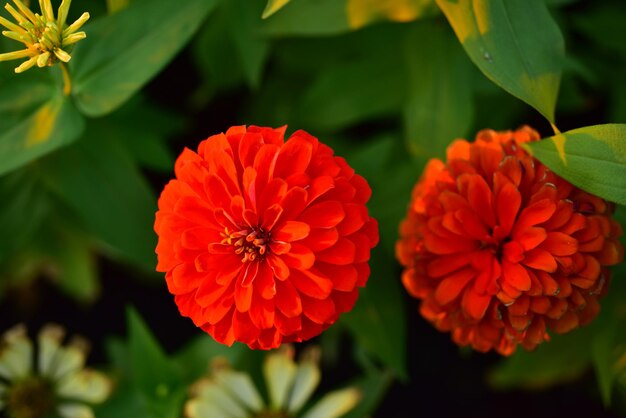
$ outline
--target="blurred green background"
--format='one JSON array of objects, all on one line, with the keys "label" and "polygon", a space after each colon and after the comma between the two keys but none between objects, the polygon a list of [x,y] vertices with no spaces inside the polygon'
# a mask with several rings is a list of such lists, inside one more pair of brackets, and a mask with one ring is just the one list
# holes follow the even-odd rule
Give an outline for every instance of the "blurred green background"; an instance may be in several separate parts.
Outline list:
[{"label": "blurred green background", "polygon": [[[353,381],[366,391],[366,401],[349,417],[468,416],[492,417],[617,416],[626,413],[626,372],[617,360],[626,354],[626,267],[614,268],[614,280],[600,317],[589,327],[559,337],[532,353],[517,352],[510,360],[460,349],[418,316],[418,302],[406,296],[400,282],[400,269],[393,257],[398,224],[404,215],[412,187],[428,158],[443,156],[447,144],[456,137],[470,138],[483,127],[504,130],[530,124],[545,137],[552,135],[549,95],[558,93],[554,121],[562,132],[583,126],[626,121],[626,5],[623,0],[510,0],[511,15],[526,25],[514,40],[537,51],[559,47],[559,30],[565,42],[565,56],[557,62],[562,75],[540,94],[489,80],[471,60],[434,0],[292,0],[263,20],[272,9],[264,0],[92,0],[73,0],[70,20],[89,10],[91,18],[84,28],[88,38],[75,46],[69,66],[73,94],[64,97],[60,68],[54,67],[13,74],[16,62],[0,62],[0,286],[2,330],[19,321],[36,327],[53,320],[93,340],[93,361],[118,376],[121,389],[97,416],[178,417],[187,386],[214,354],[226,354],[242,368],[253,370],[259,355],[238,347],[225,351],[178,314],[161,275],[154,272],[156,237],[152,229],[158,193],[173,174],[173,161],[185,146],[195,148],[200,141],[231,126],[245,124],[304,129],[331,146],[368,180],[374,192],[369,209],[380,224],[382,240],[372,257],[372,275],[354,310],[314,342],[322,345],[327,388]],[[141,371],[150,367],[140,353],[146,347],[156,353],[150,360],[173,366],[158,368],[156,378],[167,382],[171,395],[159,398]],[[0,53],[19,49],[17,42],[0,37]],[[132,312],[126,325],[125,307],[136,306],[146,324]],[[624,177],[613,179],[626,188]],[[623,224],[625,211],[618,209]]]}]

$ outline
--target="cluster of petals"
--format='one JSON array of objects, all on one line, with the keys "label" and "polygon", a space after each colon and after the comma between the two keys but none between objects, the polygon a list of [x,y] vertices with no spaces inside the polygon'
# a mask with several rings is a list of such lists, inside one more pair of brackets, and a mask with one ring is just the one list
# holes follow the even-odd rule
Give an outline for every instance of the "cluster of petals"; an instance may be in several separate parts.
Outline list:
[{"label": "cluster of petals", "polygon": [[298,363],[294,362],[294,348],[290,345],[284,345],[278,350],[272,351],[265,356],[262,369],[269,402],[266,402],[249,374],[232,369],[225,358],[213,358],[211,375],[200,379],[191,388],[192,397],[185,404],[185,416],[189,418],[214,418],[219,417],[242,418],[337,418],[343,416],[357,405],[361,397],[360,391],[354,387],[341,388],[325,394],[312,405],[307,407],[321,380],[321,372],[319,366],[320,350],[316,347],[308,347],[300,356]]},{"label": "cluster of petals", "polygon": [[283,129],[238,126],[201,142],[196,153],[186,148],[176,161],[175,178],[166,185],[159,200],[155,226],[159,239],[156,251],[158,256],[157,270],[166,273],[167,284],[182,315],[189,317],[217,341],[229,345],[236,341],[243,342],[252,348],[271,349],[285,342],[299,342],[317,335],[336,321],[341,313],[351,310],[358,296],[358,287],[364,286],[370,273],[368,264],[371,248],[378,243],[377,222],[369,216],[365,205],[372,192],[364,178],[356,174],[343,158],[333,155],[333,150],[304,131],[297,131],[285,142]]},{"label": "cluster of petals", "polygon": [[624,251],[617,238],[622,234],[620,225],[611,216],[615,205],[575,187],[554,173],[526,152],[522,144],[540,139],[538,133],[526,126],[518,130],[501,132],[486,129],[478,133],[474,143],[456,139],[447,150],[447,162],[436,159],[429,162],[421,179],[414,188],[406,219],[402,223],[396,249],[397,257],[405,268],[402,279],[408,293],[421,300],[420,313],[441,331],[449,331],[457,344],[483,351],[494,350],[504,355],[512,354],[518,345],[530,350],[549,338],[548,330],[565,333],[592,320],[599,311],[598,299],[606,292],[610,276],[607,267],[623,260]]},{"label": "cluster of petals", "polygon": [[104,402],[110,395],[112,388],[112,381],[102,373],[85,367],[87,355],[87,342],[80,338],[74,336],[66,346],[62,344],[66,331],[58,325],[48,324],[42,328],[37,337],[36,344],[28,337],[26,328],[22,325],[15,326],[2,335],[0,342],[0,415],[16,418],[43,418],[53,416],[61,418],[95,418],[91,405]]}]

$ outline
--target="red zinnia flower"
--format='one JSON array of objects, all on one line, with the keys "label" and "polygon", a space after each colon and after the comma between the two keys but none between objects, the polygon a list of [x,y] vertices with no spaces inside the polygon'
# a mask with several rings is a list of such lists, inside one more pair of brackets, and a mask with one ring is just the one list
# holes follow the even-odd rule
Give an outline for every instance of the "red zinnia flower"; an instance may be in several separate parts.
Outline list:
[{"label": "red zinnia flower", "polygon": [[334,156],[332,150],[304,131],[295,132],[285,143],[283,139],[285,128],[275,129],[243,126],[230,128],[226,133],[212,136],[200,144],[197,153],[186,148],[175,163],[176,178],[167,184],[159,200],[159,210],[156,215],[155,230],[159,236],[157,271],[166,272],[166,281],[182,315],[189,317],[219,342],[230,345],[235,341],[246,343],[252,348],[271,349],[285,342],[298,342],[316,336],[336,321],[340,314],[352,308],[358,296],[358,288],[368,280],[370,251],[378,242],[377,222],[369,216],[365,205],[372,192],[364,178],[355,174],[343,158]]},{"label": "red zinnia flower", "polygon": [[620,225],[611,217],[614,205],[575,187],[532,158],[519,144],[540,139],[536,131],[525,127],[513,132],[480,131],[474,143],[458,139],[448,148],[447,163],[431,159],[415,189],[407,216],[400,228],[401,237],[397,244],[397,257],[404,266],[403,282],[409,293],[422,300],[420,312],[441,331],[451,331],[453,340],[460,345],[471,345],[479,351],[495,350],[504,355],[511,355],[518,344],[530,350],[549,338],[546,329],[563,334],[592,320],[599,311],[598,298],[606,291],[609,275],[606,266],[613,265],[623,259],[623,249],[617,239],[622,233]]}]

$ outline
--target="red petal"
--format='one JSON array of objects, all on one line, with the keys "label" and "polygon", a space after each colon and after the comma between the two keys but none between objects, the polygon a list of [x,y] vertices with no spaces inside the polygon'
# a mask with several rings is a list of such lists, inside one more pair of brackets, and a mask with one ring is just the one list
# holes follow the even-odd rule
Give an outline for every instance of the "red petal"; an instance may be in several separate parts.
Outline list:
[{"label": "red petal", "polygon": [[547,221],[552,216],[556,209],[555,203],[547,199],[543,199],[532,204],[522,209],[513,230],[513,234],[522,233],[530,227]]},{"label": "red petal", "polygon": [[366,207],[362,205],[353,204],[347,203],[349,204],[344,204],[343,208],[345,212],[345,218],[337,225],[337,229],[340,235],[347,236],[361,229],[367,220],[368,216]]},{"label": "red petal", "polygon": [[427,264],[426,269],[428,276],[435,277],[443,277],[471,263],[472,258],[476,256],[477,252],[466,252],[468,253],[463,253],[443,256],[435,258]]},{"label": "red petal", "polygon": [[542,270],[548,272],[555,272],[557,268],[557,264],[555,259],[549,252],[539,248],[536,248],[526,253],[523,262],[523,264],[527,266],[538,270]]},{"label": "red petal", "polygon": [[325,201],[309,207],[300,215],[299,220],[308,224],[312,227],[324,228],[328,228],[336,226],[344,219],[345,213],[342,205],[336,201]]},{"label": "red petal", "polygon": [[204,187],[208,200],[214,208],[221,208],[228,209],[231,205],[231,201],[233,197],[229,192],[225,183],[222,179],[215,175],[209,175],[205,180]]},{"label": "red petal", "polygon": [[546,238],[547,234],[544,228],[538,227],[530,227],[523,230],[517,231],[513,234],[513,238],[520,243],[524,250],[528,251],[535,248],[543,242]]},{"label": "red petal", "polygon": [[[498,218],[498,223],[502,229],[504,235],[508,235],[513,227],[516,218],[521,205],[522,198],[520,193],[513,183],[506,182],[497,193],[496,200],[496,210]],[[515,161],[516,166],[520,166]]]},{"label": "red petal", "polygon": [[332,290],[333,288],[333,283],[329,278],[312,270],[293,270],[291,273],[290,280],[293,285],[303,294],[319,299],[327,298]]},{"label": "red petal", "polygon": [[326,176],[320,176],[313,179],[308,190],[308,200],[307,204],[311,205],[310,204],[318,198],[323,195],[330,190],[334,188],[334,181],[333,177],[324,175]]},{"label": "red petal", "polygon": [[437,287],[435,294],[436,301],[441,305],[445,305],[453,301],[458,297],[469,282],[472,279],[476,276],[476,272],[472,269],[466,268],[450,275],[443,279]]},{"label": "red petal", "polygon": [[255,157],[264,143],[262,135],[255,133],[245,133],[240,140],[238,150],[239,159],[243,168],[245,168],[253,165]]},{"label": "red petal", "polygon": [[483,223],[478,215],[474,212],[469,210],[464,210],[462,209],[455,212],[455,216],[462,226],[465,232],[465,234],[472,238],[480,240],[484,239],[488,237],[488,233],[487,229]]},{"label": "red petal", "polygon": [[332,323],[336,318],[335,306],[333,300],[329,298],[323,299],[315,299],[303,295],[302,298],[303,310],[303,314],[312,321],[318,324]]},{"label": "red petal", "polygon": [[302,329],[302,324],[300,315],[295,316],[291,318],[284,316],[279,310],[275,314],[275,324],[277,328],[282,335],[289,335],[297,333]]},{"label": "red petal", "polygon": [[260,329],[266,329],[274,327],[275,310],[273,301],[266,300],[262,298],[256,293],[253,297],[249,312],[250,318],[253,324]]},{"label": "red petal", "polygon": [[276,164],[275,175],[278,177],[286,178],[289,174],[305,172],[311,160],[313,147],[309,141],[299,138],[291,137],[280,150]]},{"label": "red petal", "polygon": [[307,223],[296,221],[286,221],[280,225],[272,231],[272,239],[279,241],[286,242],[290,242],[300,240],[308,236],[311,229]]},{"label": "red petal", "polygon": [[307,198],[307,192],[303,188],[297,187],[289,189],[282,201],[281,205],[283,208],[283,215],[284,219],[295,219],[303,211],[306,206]]},{"label": "red petal", "polygon": [[293,284],[289,281],[278,281],[276,284],[276,293],[274,300],[277,308],[288,318],[300,315],[302,312],[302,306],[299,292],[297,292]]},{"label": "red petal", "polygon": [[280,280],[284,280],[288,278],[290,274],[290,269],[281,258],[273,254],[269,254],[266,258],[275,276]]},{"label": "red petal", "polygon": [[317,263],[316,266],[320,271],[323,274],[333,282],[335,290],[348,292],[354,290],[357,284],[358,278],[358,273],[357,268],[353,265],[340,266],[326,263]]},{"label": "red petal", "polygon": [[292,243],[291,248],[289,252],[282,255],[281,256],[283,260],[287,265],[293,269],[297,269],[304,270],[310,269],[313,265],[315,261],[315,256],[313,252],[307,247],[303,245],[296,243]]},{"label": "red petal", "polygon": [[502,263],[502,274],[505,281],[510,285],[516,289],[523,291],[528,291],[531,286],[531,280],[526,268],[516,263],[511,263],[505,260]]},{"label": "red petal", "polygon": [[286,194],[288,189],[287,184],[283,179],[273,178],[267,185],[263,191],[262,195],[258,199],[257,205],[257,209],[259,213],[263,213],[267,208],[275,204],[279,204],[282,200]]},{"label": "red petal", "polygon": [[346,238],[340,238],[335,245],[326,250],[317,253],[316,257],[319,261],[326,262],[331,264],[344,265],[350,264],[354,262],[356,253],[356,248],[353,242]]},{"label": "red petal", "polygon": [[339,234],[336,228],[312,228],[309,233],[309,234],[302,242],[303,245],[305,245],[315,252],[319,252],[328,248],[334,245],[337,241],[339,237]]},{"label": "red petal", "polygon": [[262,228],[267,231],[271,231],[274,227],[276,223],[280,218],[283,212],[283,208],[278,204],[273,204],[266,209],[263,213],[261,224]]},{"label": "red petal", "polygon": [[578,248],[577,240],[566,234],[558,232],[549,232],[545,241],[541,244],[541,248],[547,251],[556,256],[566,256],[571,255],[577,252]]},{"label": "red petal", "polygon": [[265,299],[269,299],[273,298],[276,293],[276,282],[271,268],[268,263],[260,262],[258,271],[254,282],[254,286],[258,293]]},{"label": "red petal", "polygon": [[472,287],[468,287],[464,293],[461,305],[464,311],[471,319],[475,319],[477,320],[483,318],[489,306],[491,300],[491,296],[484,294],[478,294]]},{"label": "red petal", "polygon": [[[491,227],[495,226],[495,216],[493,210],[492,192],[484,179],[478,175],[470,175],[468,181],[467,198],[470,205],[487,226]],[[463,177],[462,175],[459,179]]]},{"label": "red petal", "polygon": [[445,239],[431,233],[426,235],[424,239],[424,244],[427,250],[435,254],[439,254],[444,255],[449,254],[466,252],[478,249],[478,245],[477,241],[464,239],[460,237],[455,240]]},{"label": "red petal", "polygon": [[235,339],[235,340],[246,344],[250,344],[256,340],[260,336],[260,331],[252,322],[248,313],[235,310],[232,317],[232,327]]}]

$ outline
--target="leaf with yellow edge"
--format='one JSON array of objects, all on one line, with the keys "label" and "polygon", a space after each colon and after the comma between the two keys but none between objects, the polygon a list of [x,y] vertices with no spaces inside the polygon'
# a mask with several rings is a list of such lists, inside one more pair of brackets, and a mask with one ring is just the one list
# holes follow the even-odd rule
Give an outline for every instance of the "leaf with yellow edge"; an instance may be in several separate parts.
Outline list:
[{"label": "leaf with yellow edge", "polygon": [[[37,104],[24,100],[25,108],[19,110],[17,117],[15,115],[15,109],[0,107],[0,119],[11,119],[11,125],[4,127],[0,136],[0,175],[6,173],[77,139],[84,129],[84,121],[80,114],[70,101],[52,86],[40,87],[33,85],[33,89],[23,89],[24,94],[41,94],[41,98],[47,97]],[[17,92],[10,86],[2,86],[8,91]],[[20,103],[20,97],[16,97],[16,103]]]},{"label": "leaf with yellow edge", "polygon": [[269,17],[275,13],[291,1],[289,0],[268,0],[267,4],[264,11],[263,10],[262,18],[265,19]]},{"label": "leaf with yellow edge", "polygon": [[550,15],[544,0],[436,0],[474,64],[492,81],[508,92],[537,109],[549,122],[554,123],[554,112],[559,89],[561,74],[564,58],[564,40],[559,28]]},{"label": "leaf with yellow edge", "polygon": [[400,22],[408,22],[427,15],[431,15],[437,12],[437,7],[434,0],[347,0],[347,12],[350,27],[354,29],[360,28],[370,23],[380,20],[388,20]]},{"label": "leaf with yellow edge", "polygon": [[528,148],[534,156],[560,176],[580,188],[610,201],[626,205],[626,124],[606,124],[585,127],[565,132],[546,139],[528,144]]}]

